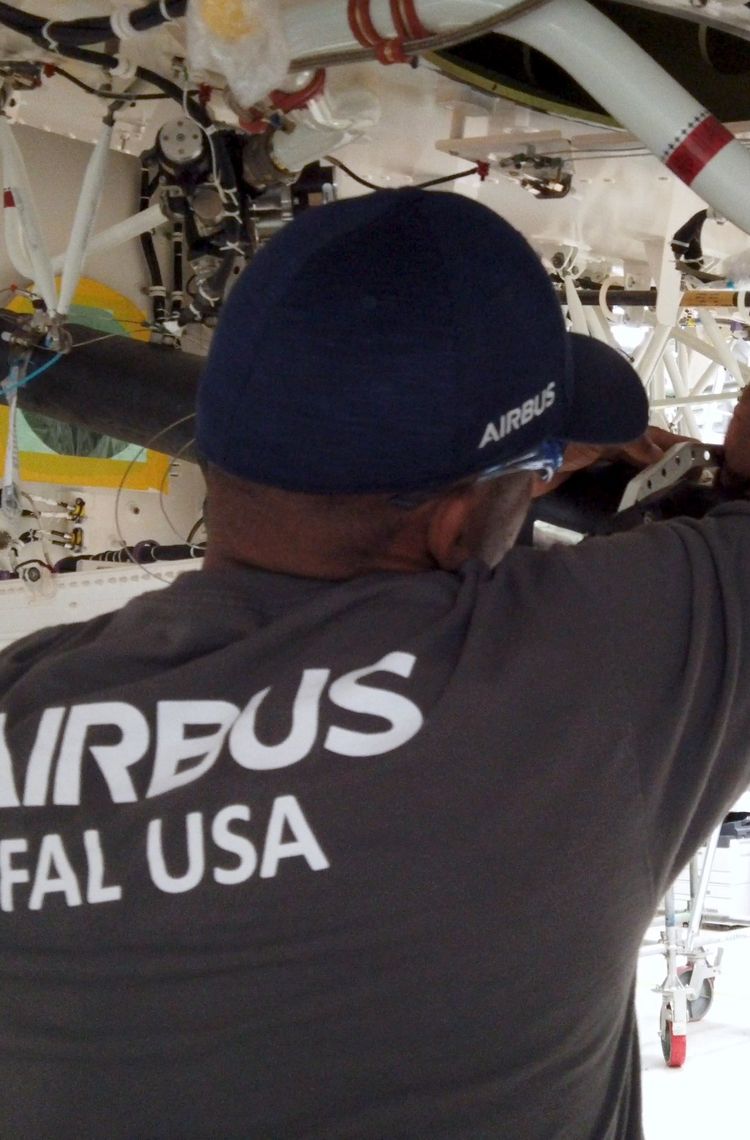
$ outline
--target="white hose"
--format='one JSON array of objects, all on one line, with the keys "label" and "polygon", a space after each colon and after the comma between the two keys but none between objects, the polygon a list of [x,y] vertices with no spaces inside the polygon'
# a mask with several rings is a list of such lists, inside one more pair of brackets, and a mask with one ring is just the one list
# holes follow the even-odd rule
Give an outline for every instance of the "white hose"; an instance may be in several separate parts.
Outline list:
[{"label": "white hose", "polygon": [[725,128],[623,32],[584,0],[551,0],[541,8],[519,16],[503,26],[503,32],[539,50],[559,64],[622,124],[637,135],[662,162],[723,216],[750,233],[750,201],[742,189],[750,183],[750,156]]},{"label": "white hose", "polygon": [[58,308],[59,314],[67,314],[79,281],[89,246],[91,232],[101,199],[113,127],[113,122],[105,123],[88,162],[77,206],[69,244],[64,260]]},{"label": "white hose", "polygon": [[587,335],[589,331],[582,303],[578,295],[573,278],[566,276],[564,280],[564,285],[568,312],[571,323],[571,328],[573,332]]},{"label": "white hose", "polygon": [[[46,249],[31,188],[22,154],[14,137],[12,129],[7,119],[0,114],[0,148],[3,160],[4,207],[6,212],[15,209],[23,232],[31,269],[36,288],[43,300],[50,314],[57,310],[57,296],[51,262]],[[19,250],[17,244],[14,251],[18,256]]]},{"label": "white hose", "polygon": [[702,327],[715,349],[723,367],[735,378],[741,388],[744,384],[744,380],[740,362],[731,352],[729,346],[720,331],[713,314],[707,310],[702,310],[700,316]]},{"label": "white hose", "polygon": [[[283,7],[282,17],[284,32],[291,57],[305,56],[319,52],[346,50],[359,46],[348,21],[346,0],[298,0]],[[420,20],[430,32],[445,31],[478,21],[512,7],[512,0],[420,0],[416,0],[415,7]],[[396,31],[392,18],[390,0],[370,0],[369,11],[370,18],[377,32],[387,38],[396,37]]]},{"label": "white hose", "polygon": [[634,361],[634,366],[644,386],[648,387],[652,379],[656,367],[673,332],[672,326],[656,324],[649,338],[645,341]]},{"label": "white hose", "polygon": [[[167,218],[159,204],[155,204],[103,230],[90,239],[88,246],[88,256],[114,248],[146,232],[154,230],[166,222]],[[67,254],[62,253],[52,258],[53,270],[58,273],[62,268]]]}]

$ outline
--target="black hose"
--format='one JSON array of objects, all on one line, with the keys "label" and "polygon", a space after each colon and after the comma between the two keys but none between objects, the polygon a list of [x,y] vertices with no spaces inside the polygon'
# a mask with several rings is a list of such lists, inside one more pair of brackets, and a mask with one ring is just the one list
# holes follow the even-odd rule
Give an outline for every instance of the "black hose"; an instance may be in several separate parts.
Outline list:
[{"label": "black hose", "polygon": [[[49,48],[54,44],[68,48],[103,42],[115,38],[110,17],[86,17],[65,21],[49,20],[18,9],[6,3],[0,3],[0,23],[19,33],[26,35]],[[135,31],[144,32],[184,15],[188,0],[166,0],[163,6],[156,0],[141,8],[132,10],[129,14],[129,22]]]},{"label": "black hose", "polygon": [[[163,323],[166,313],[166,299],[163,278],[151,232],[144,232],[139,237],[141,247],[149,274],[150,284],[149,295],[152,306],[151,316],[155,324]],[[149,174],[149,161],[153,156],[153,152],[145,152],[141,157],[141,168],[139,202],[139,210],[142,211],[148,208],[155,185]]]},{"label": "black hose", "polygon": [[184,292],[183,267],[184,229],[181,218],[176,218],[173,225],[172,236],[172,276],[171,311],[179,308],[182,304]]},{"label": "black hose", "polygon": [[[71,323],[66,326],[73,338],[73,348],[50,368],[18,391],[18,407],[136,444],[194,461],[195,455],[191,445],[198,376],[203,365],[203,358],[159,344],[148,344],[126,336],[91,340],[91,329]],[[28,371],[50,359],[49,351],[38,348],[33,351]],[[4,376],[8,370],[9,343],[0,339],[0,371]],[[0,392],[0,404],[7,402]]]}]

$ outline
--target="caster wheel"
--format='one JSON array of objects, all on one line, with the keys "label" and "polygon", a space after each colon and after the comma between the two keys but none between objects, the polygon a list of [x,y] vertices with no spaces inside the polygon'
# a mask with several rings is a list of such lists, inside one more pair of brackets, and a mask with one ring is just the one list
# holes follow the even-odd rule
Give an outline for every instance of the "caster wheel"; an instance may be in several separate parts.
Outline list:
[{"label": "caster wheel", "polygon": [[[686,1001],[689,1021],[699,1021],[706,1015],[712,1004],[714,995],[714,978],[705,978],[702,984],[700,991],[694,999]],[[677,973],[684,986],[690,985],[694,967],[688,965],[678,968]]]},{"label": "caster wheel", "polygon": [[[670,1067],[683,1067],[686,1057],[686,1038],[685,1034],[677,1035],[673,1033],[673,1024],[670,1016],[665,1019],[660,1036],[663,1054],[666,1064]],[[667,1013],[671,1015],[671,1009],[667,1006]]]}]

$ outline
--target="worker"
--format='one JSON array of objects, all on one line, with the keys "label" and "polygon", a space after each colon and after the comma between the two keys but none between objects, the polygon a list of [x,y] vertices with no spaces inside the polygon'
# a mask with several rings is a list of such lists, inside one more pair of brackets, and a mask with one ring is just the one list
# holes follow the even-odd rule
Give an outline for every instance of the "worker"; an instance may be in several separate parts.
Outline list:
[{"label": "worker", "polygon": [[537,476],[553,476],[569,441],[606,446],[641,440],[647,425],[647,399],[631,364],[609,346],[568,332],[542,264],[521,236],[494,213],[461,195],[398,189],[308,210],[261,249],[228,296],[201,380],[196,437],[206,470],[208,544],[203,568],[93,620],[43,630],[0,655],[0,1060],[2,1137],[206,1140],[634,1140],[641,1137],[639,1061],[633,998],[638,946],[668,884],[750,781],[750,504],[750,428],[744,401],[727,440],[727,501],[706,519],[673,521],[551,552],[512,546]]}]

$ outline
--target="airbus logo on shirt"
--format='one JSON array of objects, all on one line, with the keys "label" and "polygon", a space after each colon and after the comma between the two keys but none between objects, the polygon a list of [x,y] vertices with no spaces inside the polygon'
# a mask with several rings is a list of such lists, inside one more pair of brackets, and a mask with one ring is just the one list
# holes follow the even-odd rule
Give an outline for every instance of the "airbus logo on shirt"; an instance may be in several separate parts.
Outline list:
[{"label": "airbus logo on shirt", "polygon": [[550,382],[545,388],[519,406],[511,409],[499,417],[498,421],[490,421],[486,426],[478,449],[482,448],[491,442],[498,442],[512,432],[527,424],[547,411],[555,403],[555,382]]}]

